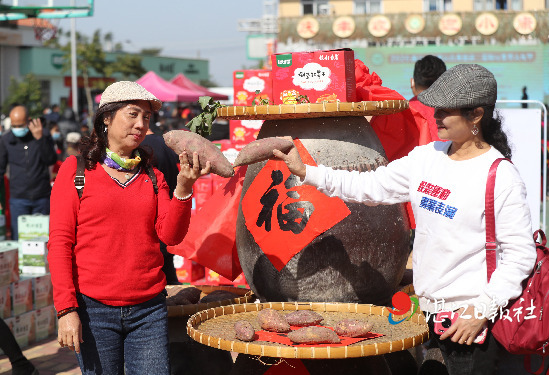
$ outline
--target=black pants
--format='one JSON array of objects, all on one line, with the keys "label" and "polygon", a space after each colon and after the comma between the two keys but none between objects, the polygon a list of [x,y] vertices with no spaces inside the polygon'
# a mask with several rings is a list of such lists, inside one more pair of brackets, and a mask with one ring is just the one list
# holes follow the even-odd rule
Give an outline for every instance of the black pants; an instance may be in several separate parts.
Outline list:
[{"label": "black pants", "polygon": [[2,318],[0,320],[0,348],[7,356],[12,366],[12,374],[16,375],[23,374],[32,374],[35,368],[27,359],[23,354],[11,331]]},{"label": "black pants", "polygon": [[440,336],[434,332],[434,322],[435,314],[430,315],[428,322],[430,337],[439,347],[443,356],[449,375],[490,375],[496,373],[498,361],[502,350],[504,350],[498,342],[494,339],[493,335],[489,332],[485,341],[483,344],[476,344],[468,345],[451,342],[450,338],[440,341]]}]

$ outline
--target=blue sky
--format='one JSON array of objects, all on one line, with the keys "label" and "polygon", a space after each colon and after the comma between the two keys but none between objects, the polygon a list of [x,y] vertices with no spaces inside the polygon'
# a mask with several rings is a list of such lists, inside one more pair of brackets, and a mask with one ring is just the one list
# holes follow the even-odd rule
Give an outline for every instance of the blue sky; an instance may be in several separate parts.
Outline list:
[{"label": "blue sky", "polygon": [[[263,13],[263,0],[217,0],[203,1],[181,0],[95,0],[94,17],[76,19],[76,30],[90,37],[96,29],[101,29],[103,33],[112,32],[115,42],[122,42],[125,50],[129,52],[137,52],[142,48],[162,48],[162,55],[173,57],[201,58],[210,60],[210,78],[221,86],[232,86],[232,72],[243,67],[255,67],[257,62],[246,58],[246,33],[237,31],[237,19],[260,19]],[[64,19],[59,26],[65,30],[70,30],[70,22]]]}]

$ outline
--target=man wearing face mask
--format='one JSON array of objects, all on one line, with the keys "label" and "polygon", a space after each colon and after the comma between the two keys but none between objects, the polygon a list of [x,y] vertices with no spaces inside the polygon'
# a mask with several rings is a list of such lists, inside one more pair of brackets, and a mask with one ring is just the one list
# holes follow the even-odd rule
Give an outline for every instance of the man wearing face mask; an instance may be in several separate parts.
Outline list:
[{"label": "man wearing face mask", "polygon": [[10,196],[9,205],[11,217],[12,240],[18,240],[17,220],[20,215],[40,213],[48,215],[50,211],[49,200],[51,190],[49,166],[54,164],[57,159],[53,141],[48,131],[43,128],[41,119],[29,119],[27,109],[23,106],[16,106],[10,111],[11,130],[2,135],[0,145],[0,176],[4,175],[9,166],[9,180]]}]

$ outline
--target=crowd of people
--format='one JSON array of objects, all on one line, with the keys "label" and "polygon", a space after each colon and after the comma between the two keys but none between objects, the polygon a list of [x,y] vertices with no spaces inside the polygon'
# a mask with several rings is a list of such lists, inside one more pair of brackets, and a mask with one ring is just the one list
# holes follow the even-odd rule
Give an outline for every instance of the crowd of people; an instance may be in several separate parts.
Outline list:
[{"label": "crowd of people", "polygon": [[[151,130],[160,121],[155,117],[163,104],[137,83],[122,81],[110,85],[103,94],[90,133],[79,127],[70,115],[52,107],[44,120],[30,119],[24,106],[15,106],[10,113],[10,132],[5,133],[0,144],[0,174],[9,168],[10,188],[10,209],[14,216],[25,212],[50,214],[50,233],[48,255],[58,320],[58,339],[60,346],[74,350],[83,374],[113,373],[148,374],[170,374],[165,281],[178,282],[163,267],[167,262],[160,249],[181,242],[189,225],[194,182],[210,171],[210,164],[200,170],[198,155],[169,153]],[[517,170],[511,163],[501,164],[495,187],[495,203],[499,264],[490,281],[486,280],[484,197],[488,170],[494,159],[512,156],[500,119],[494,112],[497,95],[497,83],[492,73],[480,65],[462,64],[449,69],[437,58],[427,57],[417,69],[436,74],[427,79],[416,73],[411,82],[417,109],[431,116],[430,130],[437,141],[414,148],[409,154],[371,172],[337,171],[322,165],[314,167],[303,164],[295,147],[287,153],[273,151],[301,181],[328,195],[369,205],[411,203],[417,226],[413,249],[414,288],[428,322],[431,338],[441,351],[449,374],[494,374],[505,352],[489,332],[483,344],[475,344],[474,340],[485,327],[490,314],[521,293],[521,283],[532,271],[536,254],[525,187]],[[437,300],[445,300],[447,309],[460,313],[460,318],[441,336],[433,329]],[[31,175],[20,169],[22,160],[36,164]],[[82,172],[86,178],[79,187],[74,185]],[[446,191],[445,198],[435,194],[434,187]],[[13,236],[17,237],[17,226],[12,217]],[[434,65],[435,69],[421,68],[422,64]],[[13,371],[22,356],[18,352]]]}]

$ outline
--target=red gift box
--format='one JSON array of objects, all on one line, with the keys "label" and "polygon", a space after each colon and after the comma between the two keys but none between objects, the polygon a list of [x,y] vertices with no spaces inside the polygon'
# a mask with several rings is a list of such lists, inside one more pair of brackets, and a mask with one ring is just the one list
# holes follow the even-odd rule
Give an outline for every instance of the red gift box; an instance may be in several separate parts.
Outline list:
[{"label": "red gift box", "polygon": [[273,91],[273,98],[274,104],[294,104],[303,102],[300,97],[305,95],[310,103],[333,102],[339,101],[344,102],[352,102],[356,100],[356,87],[355,74],[354,51],[350,49],[338,49],[334,50],[271,54],[272,63]]},{"label": "red gift box", "polygon": [[174,255],[174,266],[176,270],[176,274],[180,282],[185,283],[193,283],[204,278],[205,276],[205,268],[199,264],[193,261],[187,259],[178,255]]},{"label": "red gift box", "polygon": [[240,146],[240,149],[247,144],[251,142],[256,140],[259,132],[263,123],[263,120],[230,120],[230,138],[232,143],[236,146]]},{"label": "red gift box", "polygon": [[269,101],[272,105],[272,89],[271,70],[239,70],[233,72],[234,104],[236,106],[251,106],[261,104],[261,101]]},{"label": "red gift box", "polygon": [[248,289],[249,287],[242,272],[234,281],[232,281],[220,275],[214,271],[206,267],[205,272],[205,283],[209,285],[224,285],[243,286]]}]

